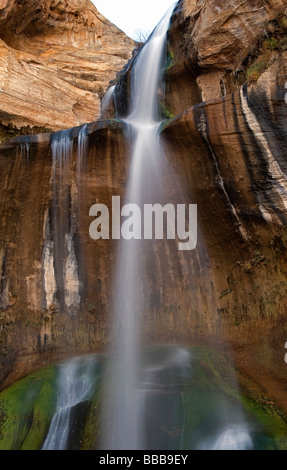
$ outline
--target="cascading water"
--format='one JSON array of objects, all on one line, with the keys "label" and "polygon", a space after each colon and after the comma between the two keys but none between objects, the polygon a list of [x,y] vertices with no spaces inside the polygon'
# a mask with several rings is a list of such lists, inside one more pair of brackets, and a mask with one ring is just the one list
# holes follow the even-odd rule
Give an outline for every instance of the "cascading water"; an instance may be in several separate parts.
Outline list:
[{"label": "cascading water", "polygon": [[101,117],[104,118],[105,118],[113,101],[113,96],[115,88],[115,85],[113,85],[107,90],[102,100],[101,107]]},{"label": "cascading water", "polygon": [[78,135],[78,153],[77,158],[78,156],[77,169],[77,179],[79,180],[81,176],[83,171],[83,167],[84,159],[86,155],[87,151],[88,139],[87,131],[88,127],[87,123],[80,128]]},{"label": "cascading water", "polygon": [[41,450],[67,450],[70,437],[72,431],[71,418],[74,409],[91,398],[95,391],[97,377],[95,371],[97,364],[94,356],[78,358],[65,363],[60,366],[58,382],[57,399],[57,408],[51,423],[50,428],[45,441]]},{"label": "cascading water", "polygon": [[[145,308],[145,272],[143,246],[140,233],[131,235],[128,227],[125,240],[121,240],[119,250],[119,257],[115,281],[114,320],[114,360],[110,365],[109,378],[107,388],[107,426],[103,443],[104,447],[108,449],[138,449],[143,448],[142,421],[140,401],[140,396],[137,392],[139,378],[140,350],[141,346],[140,331],[142,312]],[[133,147],[130,170],[126,193],[126,202],[140,206],[148,202],[158,202],[161,197],[161,161],[163,156],[159,142],[159,128],[160,124],[157,93],[161,85],[163,63],[166,41],[166,36],[174,4],[168,11],[152,34],[150,38],[141,51],[133,67],[131,79],[131,110],[126,122]]]}]

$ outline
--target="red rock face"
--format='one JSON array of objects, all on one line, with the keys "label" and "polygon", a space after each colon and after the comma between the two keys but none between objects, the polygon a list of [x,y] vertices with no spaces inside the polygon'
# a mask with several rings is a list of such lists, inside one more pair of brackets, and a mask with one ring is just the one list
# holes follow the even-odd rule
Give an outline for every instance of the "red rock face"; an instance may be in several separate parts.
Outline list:
[{"label": "red rock face", "polygon": [[[172,94],[175,99],[167,97],[167,105],[175,114],[198,102],[221,97],[235,90],[246,81],[246,68],[258,54],[260,44],[268,37],[272,38],[276,30],[276,20],[285,17],[287,4],[286,0],[275,0],[267,3],[260,0],[246,3],[239,0],[234,2],[218,1],[214,2],[189,0],[179,1],[169,32],[169,46],[172,57],[172,62],[167,72],[167,79],[171,86],[167,90],[167,95]],[[285,26],[281,32],[282,38],[286,36]],[[285,45],[281,50],[286,50]]]},{"label": "red rock face", "polygon": [[0,123],[6,126],[12,125],[19,129],[27,126],[54,130],[58,130],[75,126],[92,121],[100,116],[101,99],[109,84],[130,57],[135,46],[134,42],[102,16],[89,0],[74,1],[38,1],[26,0],[21,2],[10,1],[0,3],[0,77],[2,85],[0,95]]},{"label": "red rock face", "polygon": [[[179,114],[166,127],[163,134],[176,161],[181,161],[181,169],[193,199],[198,202],[202,235],[211,264],[209,272],[213,277],[215,292],[214,303],[221,333],[230,340],[239,365],[277,397],[281,404],[287,407],[283,392],[286,369],[282,354],[286,333],[286,273],[285,269],[286,219],[286,117],[287,109],[285,101],[286,85],[286,47],[279,47],[286,35],[278,24],[286,21],[286,2],[273,2],[267,6],[259,2],[251,2],[246,9],[242,2],[235,2],[232,7],[226,2],[186,2],[180,2],[169,32],[169,52],[172,59],[167,74],[167,86],[166,105],[170,113]],[[261,65],[263,69],[256,76],[256,83],[251,84],[249,78]],[[270,42],[276,46],[273,52],[268,51]]]},{"label": "red rock face", "polygon": [[[277,17],[285,3],[277,1],[267,7],[256,1],[232,9],[217,1],[220,11],[214,8],[214,2],[186,2],[177,14],[171,27],[169,48],[173,55],[167,74],[166,106],[177,115],[163,125],[161,136],[172,171],[163,177],[172,200],[180,199],[173,179],[176,174],[187,203],[197,203],[199,228],[197,249],[181,256],[172,244],[145,253],[145,263],[157,255],[157,268],[145,271],[149,286],[146,296],[149,304],[144,313],[142,332],[147,343],[211,344],[233,354],[240,371],[255,380],[286,409],[286,370],[284,346],[287,340],[286,314],[287,304],[286,258],[287,252],[286,220],[287,214],[286,152],[287,148],[286,131],[287,106],[286,101],[287,53],[278,49],[256,83],[242,85],[232,78],[233,70],[228,64],[236,64],[239,40],[243,58],[250,53],[251,41],[239,28],[250,26],[255,38],[264,22]],[[110,317],[117,246],[112,240],[93,241],[89,235],[89,208],[98,201],[110,207],[112,195],[124,196],[129,163],[129,142],[125,139],[124,124],[114,120],[89,123],[86,156],[79,161],[78,147],[79,129],[72,129],[70,136],[74,141],[65,170],[62,190],[58,186],[59,167],[55,167],[52,149],[56,136],[46,134],[2,144],[0,160],[3,195],[0,215],[1,331],[2,387],[42,364],[65,356],[108,349]],[[62,241],[57,236],[59,225],[66,242],[61,265],[53,263],[55,251],[60,250]],[[236,48],[226,50],[226,37],[232,37]],[[128,73],[117,87],[123,91],[128,85]],[[226,86],[222,93],[217,74],[219,70]],[[214,99],[204,101],[208,91]],[[68,266],[69,282],[63,273]],[[215,35],[220,28],[228,33]],[[67,209],[59,212],[60,202]],[[194,56],[195,44],[199,52]]]},{"label": "red rock face", "polygon": [[[215,290],[213,315],[217,317],[217,325],[224,337],[229,339],[241,368],[246,368],[251,376],[259,376],[265,386],[270,376],[280,378],[273,391],[281,389],[280,380],[286,376],[286,366],[281,356],[286,334],[286,213],[285,160],[284,153],[287,145],[285,127],[287,112],[284,96],[286,57],[285,53],[277,64],[251,88],[244,87],[220,100],[210,101],[192,108],[172,120],[166,127],[163,134],[168,144],[168,151],[178,163],[181,171],[185,176],[192,200],[198,203],[199,223],[209,262],[209,273]],[[282,403],[286,407],[286,402],[281,396]]]}]

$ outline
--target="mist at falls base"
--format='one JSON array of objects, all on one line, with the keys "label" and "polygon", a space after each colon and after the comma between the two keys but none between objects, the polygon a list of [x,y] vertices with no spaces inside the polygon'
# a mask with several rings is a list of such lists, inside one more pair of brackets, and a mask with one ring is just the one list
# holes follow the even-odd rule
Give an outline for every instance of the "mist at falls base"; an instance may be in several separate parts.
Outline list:
[{"label": "mist at falls base", "polygon": [[[142,448],[146,450],[240,450],[249,449],[259,450],[286,449],[286,424],[279,415],[246,396],[239,396],[234,372],[227,358],[210,349],[197,347],[189,348],[162,345],[146,348],[142,351],[138,374],[137,402],[142,419],[139,423]],[[0,393],[1,424],[0,450],[102,450],[102,426],[106,425],[104,395],[106,375],[110,357],[104,353],[77,358],[37,371]],[[2,415],[7,416],[3,424]],[[242,416],[246,425],[242,426]]]},{"label": "mist at falls base", "polygon": [[[59,379],[58,403],[49,432],[42,449],[49,450],[57,449],[64,450],[76,445],[73,434],[75,425],[83,412],[83,407],[88,400],[92,400],[96,389],[96,406],[97,418],[92,421],[86,418],[86,427],[90,426],[93,430],[89,430],[95,441],[89,443],[93,448],[115,450],[184,450],[188,449],[209,450],[252,450],[254,445],[245,421],[243,426],[243,412],[239,396],[236,390],[236,382],[234,373],[228,364],[224,367],[225,379],[229,381],[228,385],[223,383],[221,376],[217,374],[218,358],[212,357],[208,350],[165,346],[158,346],[143,349],[138,355],[137,372],[137,382],[132,390],[128,390],[118,378],[126,376],[126,364],[113,357],[89,357],[69,361],[60,372]],[[109,395],[108,406],[106,401],[107,385],[110,381],[110,366],[116,363],[118,368],[115,384],[119,384],[120,389],[115,389]],[[87,439],[84,425],[77,446]],[[71,390],[75,392],[68,402],[71,391],[67,393],[69,383],[73,384]],[[118,432],[121,428],[126,433],[120,440]],[[255,421],[251,417],[250,428],[255,426]],[[83,381],[86,385],[85,398],[83,394]],[[132,401],[128,410],[127,396]],[[137,446],[131,434],[136,434]],[[87,371],[90,382],[87,384]],[[99,370],[104,373],[101,378]],[[127,425],[132,426],[126,430]]]}]

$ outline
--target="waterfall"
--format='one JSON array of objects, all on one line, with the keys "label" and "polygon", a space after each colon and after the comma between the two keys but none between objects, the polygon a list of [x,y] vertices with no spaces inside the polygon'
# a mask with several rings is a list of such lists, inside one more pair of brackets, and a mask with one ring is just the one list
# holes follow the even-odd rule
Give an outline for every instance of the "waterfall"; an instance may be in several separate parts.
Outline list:
[{"label": "waterfall", "polygon": [[[139,236],[132,236],[127,229],[126,239],[120,241],[118,260],[114,289],[115,295],[113,312],[114,330],[114,361],[110,364],[109,377],[107,384],[107,422],[103,442],[103,446],[108,449],[143,449],[142,422],[140,396],[137,392],[138,387],[141,341],[140,334],[142,314],[146,307],[145,302],[145,266],[143,260],[145,244],[138,240]],[[159,202],[162,184],[161,166],[163,156],[159,141],[159,130],[160,123],[158,97],[157,93],[160,89],[166,49],[166,35],[170,22],[171,15],[174,9],[174,4],[167,12],[137,57],[131,73],[131,107],[129,116],[125,120],[128,130],[128,137],[133,146],[125,200],[129,203],[140,205],[149,202]]]}]

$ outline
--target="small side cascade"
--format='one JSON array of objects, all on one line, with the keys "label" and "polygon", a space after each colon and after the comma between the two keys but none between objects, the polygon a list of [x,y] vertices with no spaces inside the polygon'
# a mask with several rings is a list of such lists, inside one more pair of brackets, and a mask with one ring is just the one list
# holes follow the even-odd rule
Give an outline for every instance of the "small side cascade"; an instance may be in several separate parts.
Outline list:
[{"label": "small side cascade", "polygon": [[87,153],[88,147],[88,124],[84,124],[80,129],[78,135],[78,142],[77,146],[78,150],[77,155],[78,155],[77,168],[77,180],[79,181],[83,171],[84,160]]},{"label": "small side cascade", "polygon": [[57,387],[57,407],[50,426],[47,436],[43,445],[42,450],[66,450],[69,445],[69,441],[72,430],[71,425],[71,421],[73,417],[73,412],[76,412],[76,408],[91,398],[96,388],[98,363],[92,355],[84,358],[77,358],[59,366],[59,371]]},{"label": "small side cascade", "polygon": [[30,151],[30,144],[27,142],[20,144],[20,153],[22,158],[27,158],[29,161]]},{"label": "small side cascade", "polygon": [[114,105],[113,101],[114,97],[115,85],[114,85],[110,87],[105,94],[102,100],[101,107],[101,116],[103,119],[107,119],[110,117],[109,114],[112,109],[113,109]]}]

